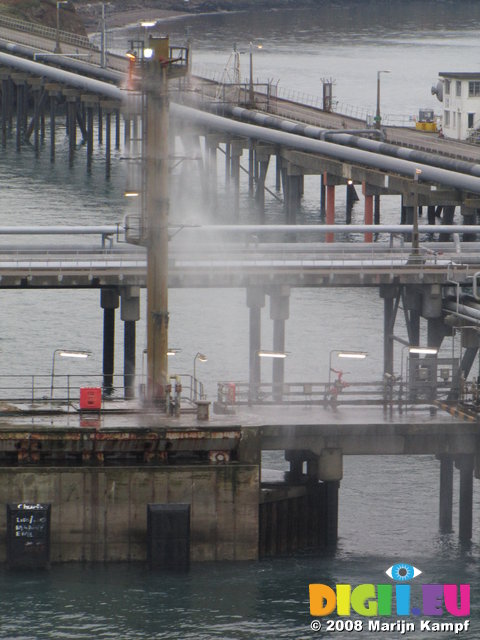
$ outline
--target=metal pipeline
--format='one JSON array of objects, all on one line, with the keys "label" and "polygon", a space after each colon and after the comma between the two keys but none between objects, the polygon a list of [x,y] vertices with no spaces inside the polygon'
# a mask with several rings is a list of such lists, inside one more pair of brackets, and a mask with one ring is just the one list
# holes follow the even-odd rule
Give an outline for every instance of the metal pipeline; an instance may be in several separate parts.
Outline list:
[{"label": "metal pipeline", "polygon": [[[223,131],[231,134],[284,146],[301,151],[319,154],[346,162],[353,162],[384,171],[391,171],[413,179],[418,168],[422,170],[422,181],[433,182],[474,193],[480,193],[480,180],[476,176],[459,173],[459,163],[455,160],[453,170],[440,168],[412,160],[412,150],[398,150],[410,155],[408,160],[382,155],[376,146],[375,151],[346,147],[340,144],[318,140],[313,140],[303,137],[318,128],[290,123],[293,131],[297,132],[302,128],[302,135],[265,128],[266,125],[259,126],[235,121],[178,104],[171,104],[170,111],[176,117],[200,124],[211,129]],[[0,52],[0,64],[71,86],[116,100],[121,101],[127,97],[126,92],[106,82],[92,78],[87,78],[71,72],[28,60],[9,54]],[[383,146],[383,143],[358,138],[363,143]],[[265,123],[272,116],[264,115],[263,119]],[[388,186],[388,176],[385,176],[386,186]],[[335,140],[343,137],[340,133]]]},{"label": "metal pipeline", "polygon": [[[356,225],[352,224],[319,225],[315,224],[303,225],[282,225],[276,224],[274,225],[181,225],[168,227],[172,229],[189,230],[204,232],[222,232],[262,234],[274,232],[280,232],[300,234],[309,234],[313,232],[322,234],[333,233],[364,233],[368,232],[397,234],[401,235],[412,234],[413,225],[390,224],[386,225],[360,224]],[[475,225],[418,225],[419,233],[480,233],[480,227]]]},{"label": "metal pipeline", "polygon": [[72,70],[82,74],[93,76],[101,80],[118,84],[124,79],[124,74],[110,70],[101,68],[94,65],[73,59],[67,56],[57,55],[41,51],[36,51],[30,47],[13,43],[0,38],[0,50],[26,57],[31,60],[38,60],[43,57],[48,61],[57,66],[68,70]]},{"label": "metal pipeline", "polygon": [[2,52],[0,52],[0,65],[17,69],[30,74],[47,78],[53,81],[69,85],[91,93],[99,94],[113,100],[123,101],[126,92],[106,82],[92,78],[88,78],[68,71],[25,59],[20,57]]},{"label": "metal pipeline", "polygon": [[384,133],[375,129],[355,130],[330,130],[319,127],[297,123],[274,116],[257,112],[245,108],[226,105],[219,108],[218,113],[224,112],[244,122],[250,122],[274,129],[280,130],[315,139],[322,140],[333,139],[334,143],[417,163],[421,163],[436,167],[480,177],[480,164],[449,158],[426,152],[410,149],[360,136],[355,134],[367,133],[371,135],[380,135],[383,141]]},{"label": "metal pipeline", "polygon": [[[355,163],[381,170],[385,172],[389,171],[414,179],[417,169],[421,170],[421,182],[431,182],[475,193],[480,193],[480,179],[474,176],[467,175],[450,170],[434,167],[429,165],[381,155],[377,152],[367,151],[343,146],[335,143],[318,140],[307,139],[301,136],[290,133],[268,129],[254,125],[230,120],[210,113],[202,112],[192,108],[177,104],[171,104],[171,113],[176,117],[193,122],[214,130],[220,130],[236,136],[245,137],[278,145],[282,145],[300,151],[317,154],[334,158],[343,162]],[[386,174],[384,186],[388,188],[388,176]]]},{"label": "metal pipeline", "polygon": [[20,227],[16,226],[6,226],[0,227],[0,235],[80,235],[90,235],[95,234],[108,235],[117,234],[123,229],[118,225],[100,226],[24,226]]}]

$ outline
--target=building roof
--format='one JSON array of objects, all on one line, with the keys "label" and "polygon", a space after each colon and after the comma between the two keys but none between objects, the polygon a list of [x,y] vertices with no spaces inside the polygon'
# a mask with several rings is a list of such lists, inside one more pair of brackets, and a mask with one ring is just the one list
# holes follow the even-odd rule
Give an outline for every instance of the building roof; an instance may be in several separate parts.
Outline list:
[{"label": "building roof", "polygon": [[480,71],[476,72],[439,72],[438,76],[446,78],[476,80],[480,80]]}]

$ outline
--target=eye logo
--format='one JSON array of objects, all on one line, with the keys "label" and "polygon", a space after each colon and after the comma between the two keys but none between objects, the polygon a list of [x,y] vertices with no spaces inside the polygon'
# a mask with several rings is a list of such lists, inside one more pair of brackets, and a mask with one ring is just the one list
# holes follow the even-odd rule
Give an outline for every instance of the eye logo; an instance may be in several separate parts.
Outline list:
[{"label": "eye logo", "polygon": [[420,575],[423,572],[412,565],[405,563],[398,563],[391,566],[385,573],[392,579],[398,582],[407,582]]}]

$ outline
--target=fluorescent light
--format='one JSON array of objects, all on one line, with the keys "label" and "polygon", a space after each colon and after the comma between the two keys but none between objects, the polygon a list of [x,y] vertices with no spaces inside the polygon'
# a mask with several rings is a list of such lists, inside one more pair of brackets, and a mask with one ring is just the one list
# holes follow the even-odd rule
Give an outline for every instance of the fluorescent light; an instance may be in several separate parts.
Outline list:
[{"label": "fluorescent light", "polygon": [[141,26],[147,28],[155,26],[157,23],[157,21],[143,21],[142,23],[141,21]]},{"label": "fluorescent light", "polygon": [[62,357],[82,358],[86,358],[90,356],[92,352],[82,351],[75,351],[61,350],[63,351],[58,351],[58,355]]},{"label": "fluorescent light", "polygon": [[285,358],[287,357],[287,353],[283,352],[279,352],[264,350],[257,351],[257,353],[259,357],[281,358]]},{"label": "fluorescent light", "polygon": [[126,191],[124,194],[125,197],[137,197],[140,195],[138,191]]},{"label": "fluorescent light", "polygon": [[438,349],[431,347],[426,347],[412,346],[414,347],[409,347],[409,353],[418,354],[432,355],[436,355],[438,353]]},{"label": "fluorescent light", "polygon": [[369,355],[365,352],[341,352],[336,355],[340,358],[359,359],[364,359]]}]

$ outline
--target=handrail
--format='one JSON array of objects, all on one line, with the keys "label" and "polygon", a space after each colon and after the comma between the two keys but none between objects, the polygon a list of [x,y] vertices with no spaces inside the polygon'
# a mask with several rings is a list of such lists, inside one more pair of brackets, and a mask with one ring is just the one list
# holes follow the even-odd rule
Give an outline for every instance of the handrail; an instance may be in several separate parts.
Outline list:
[{"label": "handrail", "polygon": [[[54,28],[14,18],[0,14],[0,26],[10,27],[15,30],[40,35],[56,41],[57,35],[57,30]],[[88,37],[65,31],[59,30],[58,35],[59,40],[66,43],[95,50],[98,49],[91,44]]]}]

